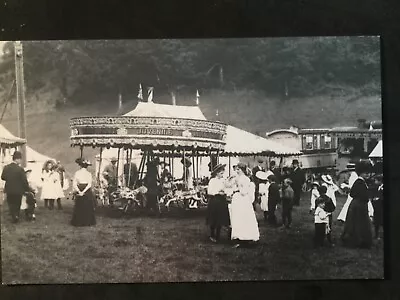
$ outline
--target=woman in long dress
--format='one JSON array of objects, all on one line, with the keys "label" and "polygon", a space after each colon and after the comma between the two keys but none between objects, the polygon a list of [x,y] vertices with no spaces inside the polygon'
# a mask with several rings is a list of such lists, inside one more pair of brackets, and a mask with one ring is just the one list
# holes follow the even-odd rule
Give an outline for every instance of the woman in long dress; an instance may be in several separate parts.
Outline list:
[{"label": "woman in long dress", "polygon": [[54,208],[54,204],[56,199],[63,198],[64,194],[61,185],[59,173],[55,170],[55,163],[50,160],[46,162],[42,171],[41,182],[42,180],[41,199],[45,202],[45,207],[51,210],[55,209]]},{"label": "woman in long dress", "polygon": [[[349,206],[352,201],[352,197],[351,197],[350,193],[349,193],[346,201],[343,207],[338,216],[337,220],[342,221],[340,222],[345,222]],[[359,178],[356,172],[352,171],[349,178],[348,183],[349,184],[342,184],[341,188],[346,188],[351,190],[352,187],[355,181]],[[369,200],[368,205],[368,212],[370,217],[372,217],[374,213],[374,209],[372,204]]]},{"label": "woman in long dress", "polygon": [[207,191],[209,196],[209,201],[207,209],[208,210],[207,217],[207,223],[210,227],[210,240],[215,243],[220,240],[220,233],[223,226],[230,226],[230,220],[227,199],[226,182],[224,178],[225,166],[224,164],[217,164],[211,173],[211,178],[209,182]]},{"label": "woman in long dress", "polygon": [[96,224],[95,214],[94,195],[92,191],[92,185],[93,181],[92,174],[86,168],[92,164],[88,161],[83,159],[78,158],[76,161],[81,168],[75,174],[73,178],[73,190],[75,194],[75,203],[72,216],[71,225],[76,226],[91,226]]},{"label": "woman in long dress", "polygon": [[232,196],[231,213],[231,224],[232,228],[231,239],[239,242],[233,247],[238,247],[242,244],[252,241],[258,241],[260,237],[258,225],[254,209],[252,204],[254,200],[254,185],[246,175],[246,165],[239,163],[237,170],[238,174],[236,180],[238,191]]},{"label": "woman in long dress", "polygon": [[361,162],[356,165],[356,172],[359,177],[354,183],[350,192],[350,195],[353,199],[349,206],[342,236],[342,240],[345,245],[358,248],[370,248],[372,244],[372,226],[368,211],[369,193],[368,187],[366,181],[370,166],[365,162]]}]

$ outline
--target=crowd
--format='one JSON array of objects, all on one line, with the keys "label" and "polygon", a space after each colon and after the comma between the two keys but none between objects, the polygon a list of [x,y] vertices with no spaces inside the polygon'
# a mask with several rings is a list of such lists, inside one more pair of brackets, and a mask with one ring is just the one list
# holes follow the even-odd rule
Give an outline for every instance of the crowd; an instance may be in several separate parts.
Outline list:
[{"label": "crowd", "polygon": [[[221,242],[221,231],[224,226],[228,232],[228,240],[234,241],[234,247],[256,244],[260,237],[259,226],[256,216],[257,203],[263,212],[265,224],[274,227],[292,228],[292,207],[300,205],[302,187],[306,181],[304,171],[300,168],[298,160],[293,160],[291,169],[287,168],[279,169],[272,160],[267,171],[262,165],[264,161],[260,160],[258,165],[251,171],[246,164],[240,163],[234,166],[234,175],[224,178],[226,165],[218,164],[212,167],[207,189],[209,200],[207,210],[207,221],[210,231],[210,240],[215,243]],[[370,165],[362,161],[351,167],[351,172],[348,183],[343,183],[339,189],[330,175],[324,175],[313,183],[310,202],[310,214],[314,217],[315,229],[314,242],[316,247],[322,246],[326,239],[331,246],[335,245],[332,238],[333,224],[332,213],[337,209],[336,193],[342,190],[348,190],[348,198],[337,219],[345,224],[341,238],[344,245],[369,248],[372,244],[371,216],[374,223],[375,237],[379,239],[379,231],[383,224],[383,178],[378,176],[371,178]],[[31,170],[21,168],[22,155],[17,150],[13,155],[13,162],[4,168],[1,179],[5,181],[5,192],[10,214],[13,222],[18,224],[21,209],[25,211],[26,220],[34,220],[38,188],[30,178]],[[81,168],[73,175],[72,186],[75,201],[71,222],[72,226],[90,226],[96,224],[95,211],[96,201],[93,191],[93,177],[87,168],[92,164],[87,160],[80,158],[75,161]],[[64,197],[65,190],[69,188],[64,169],[60,164],[48,160],[42,169],[40,198],[44,203],[46,209],[53,210],[56,202],[59,210],[63,209],[61,201]],[[147,187],[147,207],[152,211],[157,211],[159,190],[168,186],[172,179],[166,163],[155,159],[147,163],[147,173],[142,183]],[[108,183],[110,193],[117,187],[117,176],[116,159],[112,159],[111,165],[106,167],[101,178]],[[124,168],[125,180],[132,189],[138,180],[137,167],[127,164]],[[183,159],[182,163],[185,171],[183,178],[185,182],[193,184],[193,176],[190,172],[190,160]],[[277,219],[276,212],[279,205],[281,206],[281,223]]]}]

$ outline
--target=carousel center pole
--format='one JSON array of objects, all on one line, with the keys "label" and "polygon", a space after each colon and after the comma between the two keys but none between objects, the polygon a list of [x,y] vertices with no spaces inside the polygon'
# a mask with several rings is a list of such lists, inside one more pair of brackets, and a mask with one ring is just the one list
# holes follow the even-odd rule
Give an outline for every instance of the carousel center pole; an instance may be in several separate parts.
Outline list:
[{"label": "carousel center pole", "polygon": [[229,153],[228,158],[228,162],[229,166],[228,175],[231,176],[231,156]]},{"label": "carousel center pole", "polygon": [[80,146],[80,157],[82,160],[83,156],[83,146]]}]

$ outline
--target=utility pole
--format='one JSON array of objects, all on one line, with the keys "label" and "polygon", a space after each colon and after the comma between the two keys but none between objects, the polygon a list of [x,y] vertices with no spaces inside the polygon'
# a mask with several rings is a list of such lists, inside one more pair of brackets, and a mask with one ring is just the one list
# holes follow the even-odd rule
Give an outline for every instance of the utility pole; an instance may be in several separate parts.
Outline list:
[{"label": "utility pole", "polygon": [[[23,49],[21,41],[16,41],[14,45],[15,47],[15,64],[16,86],[17,97],[18,111],[18,133],[20,138],[26,139],[26,132],[25,109],[25,86],[24,82],[23,61]],[[22,160],[22,166],[26,167],[27,158],[26,155],[26,144],[21,146]]]}]

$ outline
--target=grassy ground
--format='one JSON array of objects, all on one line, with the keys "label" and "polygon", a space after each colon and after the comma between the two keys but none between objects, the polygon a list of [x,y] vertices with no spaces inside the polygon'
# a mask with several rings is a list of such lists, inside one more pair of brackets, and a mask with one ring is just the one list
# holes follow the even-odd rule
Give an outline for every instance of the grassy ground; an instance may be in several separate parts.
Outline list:
[{"label": "grassy ground", "polygon": [[[383,278],[383,242],[377,242],[371,250],[346,249],[338,243],[335,248],[325,248],[317,250],[312,247],[313,219],[308,213],[308,200],[304,200],[302,206],[294,210],[293,227],[289,230],[271,228],[263,224],[260,211],[258,215],[261,238],[258,247],[247,249],[232,249],[230,243],[212,244],[208,241],[208,231],[201,211],[188,215],[161,218],[137,217],[119,219],[108,217],[98,210],[97,226],[89,228],[74,228],[68,224],[72,211],[72,202],[65,202],[65,209],[61,211],[46,211],[41,202],[37,211],[37,221],[33,223],[23,222],[17,225],[11,224],[8,217],[6,205],[2,205],[1,247],[2,253],[2,281],[7,284],[36,283],[154,282],[268,280],[346,279],[361,278]],[[334,227],[334,235],[337,241],[342,229],[337,223]],[[337,215],[345,200],[339,197]]]}]

